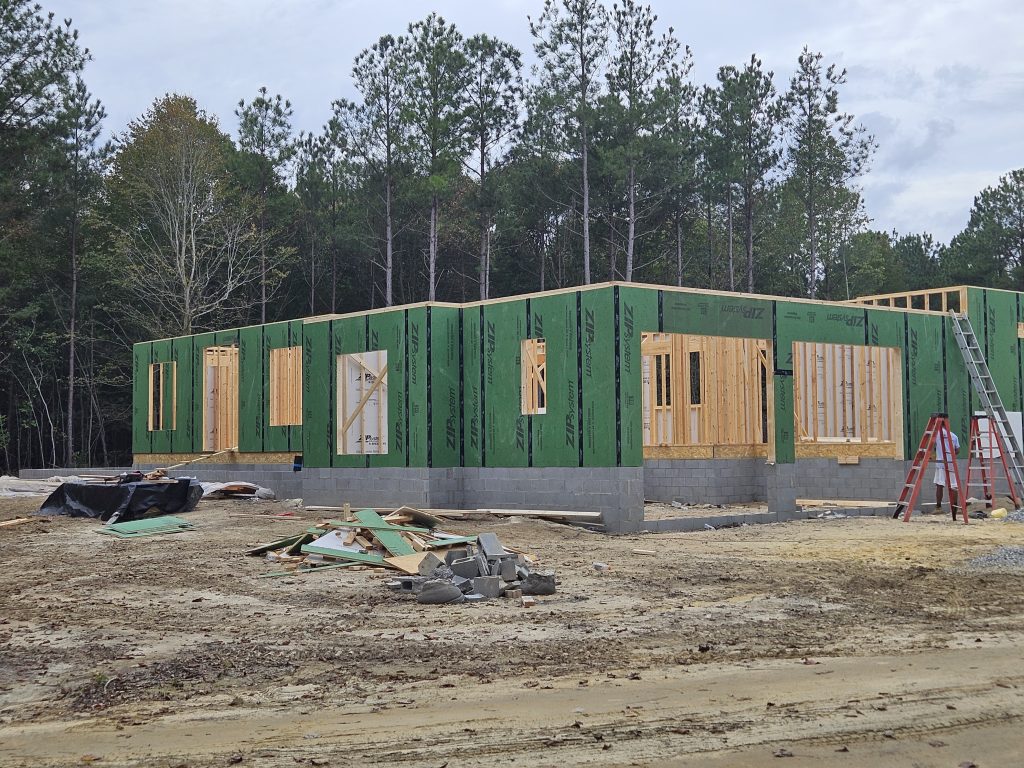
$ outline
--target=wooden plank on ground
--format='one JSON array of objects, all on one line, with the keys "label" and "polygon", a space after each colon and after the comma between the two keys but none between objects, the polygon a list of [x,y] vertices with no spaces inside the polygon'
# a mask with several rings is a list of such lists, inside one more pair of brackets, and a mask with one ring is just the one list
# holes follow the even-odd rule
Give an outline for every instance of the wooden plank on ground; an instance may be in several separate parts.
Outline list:
[{"label": "wooden plank on ground", "polygon": [[25,517],[27,518],[18,518],[2,522],[0,522],[0,527],[9,527],[18,525],[24,523],[31,522],[34,518]]},{"label": "wooden plank on ground", "polygon": [[374,531],[395,531],[415,533],[429,533],[430,529],[419,527],[405,526],[393,524],[383,521],[381,525],[364,523],[358,520],[354,521],[329,520],[330,525],[337,527],[362,529]]},{"label": "wooden plank on ground", "polygon": [[265,553],[269,551],[293,545],[299,540],[308,535],[304,533],[291,536],[261,545],[246,551],[244,554],[253,556]]},{"label": "wooden plank on ground", "polygon": [[539,510],[513,509],[479,508],[472,510],[454,510],[434,509],[428,510],[433,514],[445,517],[455,517],[476,514],[490,514],[502,516],[551,517],[570,519],[589,520],[600,519],[601,512],[575,511]]},{"label": "wooden plank on ground", "polygon": [[419,566],[428,553],[423,552],[417,552],[410,555],[395,556],[383,558],[385,562],[406,573],[412,575],[418,575],[419,571]]},{"label": "wooden plank on ground", "polygon": [[384,558],[379,555],[364,553],[351,552],[335,549],[318,547],[314,545],[304,545],[301,549],[302,554],[318,554],[340,560],[354,561],[376,565],[386,565]]}]

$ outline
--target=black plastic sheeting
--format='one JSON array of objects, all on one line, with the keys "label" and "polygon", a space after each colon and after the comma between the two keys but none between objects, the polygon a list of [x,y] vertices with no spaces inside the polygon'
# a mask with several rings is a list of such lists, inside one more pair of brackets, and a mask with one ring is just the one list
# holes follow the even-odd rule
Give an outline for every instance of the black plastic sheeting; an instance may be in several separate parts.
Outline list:
[{"label": "black plastic sheeting", "polygon": [[192,510],[202,497],[202,487],[196,480],[185,478],[172,483],[128,482],[114,485],[63,483],[47,498],[40,509],[40,514],[61,515],[98,519],[105,522],[126,522],[159,515],[184,513]]}]

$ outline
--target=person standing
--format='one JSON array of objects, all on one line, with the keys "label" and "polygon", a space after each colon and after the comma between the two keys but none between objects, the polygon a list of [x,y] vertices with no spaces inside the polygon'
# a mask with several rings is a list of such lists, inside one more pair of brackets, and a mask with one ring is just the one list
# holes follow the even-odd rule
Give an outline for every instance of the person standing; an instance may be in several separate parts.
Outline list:
[{"label": "person standing", "polygon": [[[955,463],[950,463],[947,476],[947,462],[956,462],[956,457],[960,447],[958,436],[950,429],[944,427],[939,430],[935,446],[935,465],[934,481],[936,489],[936,510],[941,513],[944,491],[948,476],[952,516],[955,521],[958,502],[958,496],[957,475]],[[952,443],[952,455],[949,455],[949,443]]]}]

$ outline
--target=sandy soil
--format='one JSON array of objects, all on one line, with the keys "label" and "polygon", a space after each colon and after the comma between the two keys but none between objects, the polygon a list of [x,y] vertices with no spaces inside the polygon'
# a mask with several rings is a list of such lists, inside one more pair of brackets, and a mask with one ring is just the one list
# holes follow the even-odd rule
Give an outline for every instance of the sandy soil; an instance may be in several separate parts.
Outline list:
[{"label": "sandy soil", "polygon": [[[962,563],[1001,544],[1024,545],[1024,525],[982,520],[963,527],[938,517],[916,517],[909,525],[879,518],[812,521],[689,533],[613,537],[547,522],[495,519],[451,524],[458,531],[494,530],[504,542],[527,549],[560,574],[560,592],[529,609],[507,599],[469,606],[423,607],[384,588],[385,574],[340,571],[260,579],[276,566],[241,554],[243,549],[305,526],[231,514],[277,511],[274,503],[204,502],[191,516],[197,531],[123,542],[94,534],[92,521],[55,519],[0,529],[0,766],[279,766],[312,765],[495,766],[761,766],[833,765],[1000,766],[1019,764],[1024,703],[1024,573],[964,572]],[[0,500],[0,520],[32,511],[36,500]],[[612,567],[599,574],[594,560]]]}]

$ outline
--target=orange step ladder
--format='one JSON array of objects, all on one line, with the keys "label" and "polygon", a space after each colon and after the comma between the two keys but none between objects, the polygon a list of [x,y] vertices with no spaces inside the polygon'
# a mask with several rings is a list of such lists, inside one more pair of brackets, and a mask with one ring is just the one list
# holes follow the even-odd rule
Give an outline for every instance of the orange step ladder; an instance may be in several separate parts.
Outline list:
[{"label": "orange step ladder", "polygon": [[[1007,445],[995,422],[985,415],[977,413],[971,416],[968,461],[965,488],[968,492],[972,487],[982,488],[987,508],[991,509],[994,502],[997,458],[1002,467],[1003,476],[1006,480],[1014,509],[1021,508],[1018,494],[1007,463]],[[980,472],[981,482],[972,482],[973,472]],[[987,419],[987,428],[983,431],[981,427],[981,419]]]},{"label": "orange step ladder", "polygon": [[952,519],[956,521],[957,511],[952,499],[950,479],[954,479],[959,493],[959,504],[964,525],[969,523],[966,508],[966,495],[962,489],[956,457],[956,453],[953,449],[952,433],[947,413],[933,413],[930,417],[892,516],[894,520],[903,515],[903,522],[908,522],[915,506],[921,489],[926,469],[931,458],[937,441],[942,448],[942,456],[953,457],[951,461],[943,462],[945,474],[945,485],[949,499]]}]

